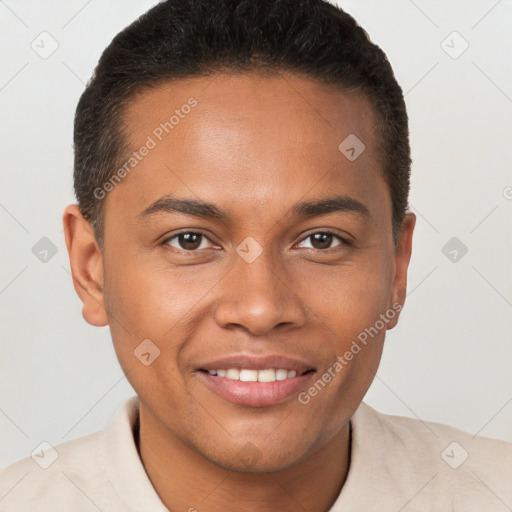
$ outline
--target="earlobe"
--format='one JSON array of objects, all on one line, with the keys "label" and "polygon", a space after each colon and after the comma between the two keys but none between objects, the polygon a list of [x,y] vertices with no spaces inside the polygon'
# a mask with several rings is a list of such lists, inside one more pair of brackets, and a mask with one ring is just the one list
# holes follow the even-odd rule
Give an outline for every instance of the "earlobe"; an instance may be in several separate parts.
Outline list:
[{"label": "earlobe", "polygon": [[[402,308],[405,302],[407,289],[407,273],[412,251],[412,241],[413,233],[416,221],[416,216],[412,213],[407,213],[404,218],[401,232],[397,241],[394,260],[395,272],[392,288],[391,301],[389,307],[395,310],[399,307],[398,312]],[[392,321],[389,322],[387,328],[391,329],[397,325],[399,314],[397,314]]]},{"label": "earlobe", "polygon": [[103,293],[103,258],[92,227],[82,215],[77,204],[71,204],[65,210],[63,216],[63,224],[66,244],[69,256],[74,287],[83,304],[82,313],[85,320],[90,324],[98,327],[108,325],[108,320]]}]

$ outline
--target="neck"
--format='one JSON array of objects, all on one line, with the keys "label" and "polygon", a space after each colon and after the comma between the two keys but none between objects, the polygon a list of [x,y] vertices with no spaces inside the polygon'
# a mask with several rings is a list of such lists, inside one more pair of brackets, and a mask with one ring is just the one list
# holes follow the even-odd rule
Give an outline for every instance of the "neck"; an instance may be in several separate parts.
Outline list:
[{"label": "neck", "polygon": [[288,468],[266,473],[249,473],[230,471],[212,462],[184,443],[149,413],[141,403],[139,431],[137,436],[139,453],[152,484],[165,506],[171,511],[212,512],[244,512],[248,510],[256,512],[293,512],[304,510],[310,512],[327,512],[336,500],[346,480],[350,462],[351,429],[349,422],[328,442],[307,458]]}]

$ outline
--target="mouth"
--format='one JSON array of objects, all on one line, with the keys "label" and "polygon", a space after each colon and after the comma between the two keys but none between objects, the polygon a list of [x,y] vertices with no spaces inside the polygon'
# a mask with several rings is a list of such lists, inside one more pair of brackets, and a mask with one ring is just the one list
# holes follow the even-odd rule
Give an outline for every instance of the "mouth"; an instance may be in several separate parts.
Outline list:
[{"label": "mouth", "polygon": [[291,399],[307,386],[312,378],[316,374],[316,370],[312,368],[300,371],[283,368],[268,368],[259,370],[247,368],[231,368],[212,370],[201,368],[196,373],[201,381],[212,393],[232,404],[254,407],[267,407],[279,404]]},{"label": "mouth", "polygon": [[315,371],[315,369],[297,370],[282,368],[269,368],[260,370],[247,368],[232,368],[213,370],[208,370],[200,367],[199,371],[210,375],[214,377],[219,377],[234,381],[249,382],[256,382],[265,383],[278,381],[282,381],[305,375]]}]

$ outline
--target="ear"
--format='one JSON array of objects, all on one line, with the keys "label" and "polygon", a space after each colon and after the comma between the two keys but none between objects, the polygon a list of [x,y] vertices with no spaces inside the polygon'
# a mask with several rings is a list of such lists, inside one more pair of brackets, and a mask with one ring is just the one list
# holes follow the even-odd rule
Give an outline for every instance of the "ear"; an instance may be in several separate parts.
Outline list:
[{"label": "ear", "polygon": [[82,216],[78,205],[72,204],[65,209],[63,216],[65,239],[70,261],[72,276],[75,289],[83,304],[82,311],[83,318],[91,325],[100,327],[108,325],[108,318],[105,308],[103,292],[103,258],[91,224]]},{"label": "ear", "polygon": [[[403,307],[406,298],[407,284],[407,273],[412,251],[412,241],[413,233],[416,222],[416,216],[412,213],[407,213],[404,218],[401,231],[398,238],[395,250],[394,262],[395,272],[392,287],[391,301],[389,307],[399,312],[396,308],[397,304]],[[397,325],[399,313],[393,319],[388,322],[387,329],[391,329]]]}]

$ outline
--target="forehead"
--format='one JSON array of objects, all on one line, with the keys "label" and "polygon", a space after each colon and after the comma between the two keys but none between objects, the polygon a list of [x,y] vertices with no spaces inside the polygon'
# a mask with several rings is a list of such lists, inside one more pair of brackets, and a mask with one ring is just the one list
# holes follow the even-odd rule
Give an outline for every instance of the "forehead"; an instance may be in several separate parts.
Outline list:
[{"label": "forehead", "polygon": [[[254,144],[261,140],[268,144],[270,135],[285,127],[285,131],[279,131],[280,140],[288,134],[292,137],[309,132],[308,137],[315,146],[322,138],[327,145],[345,135],[346,129],[351,129],[367,140],[375,135],[375,116],[367,98],[362,94],[342,90],[337,86],[325,84],[284,72],[276,76],[267,76],[254,73],[224,74],[220,73],[212,75],[165,82],[135,95],[126,107],[123,118],[130,135],[130,140],[135,146],[142,136],[155,131],[161,123],[171,122],[174,137],[185,129],[173,130],[191,112],[186,103],[197,102],[197,107],[193,107],[193,115],[201,117],[201,123],[205,129],[216,123],[224,123],[222,136],[229,127],[239,140],[244,135],[258,136]],[[247,129],[252,122],[253,131],[241,130],[243,123]],[[300,125],[294,124],[298,120],[302,121]],[[258,123],[265,119],[264,126]]]},{"label": "forehead", "polygon": [[[136,95],[125,109],[123,121],[132,152],[147,146],[151,148],[117,189],[124,189],[136,201],[148,203],[164,193],[173,193],[179,188],[181,195],[213,199],[224,195],[226,210],[231,206],[258,207],[276,199],[276,193],[284,201],[286,195],[293,202],[315,190],[329,191],[335,186],[363,199],[371,190],[375,194],[382,183],[375,117],[366,97],[285,73],[272,77],[250,74],[219,74],[164,83]],[[362,141],[365,151],[355,160],[349,160],[339,149],[346,139]]]}]

